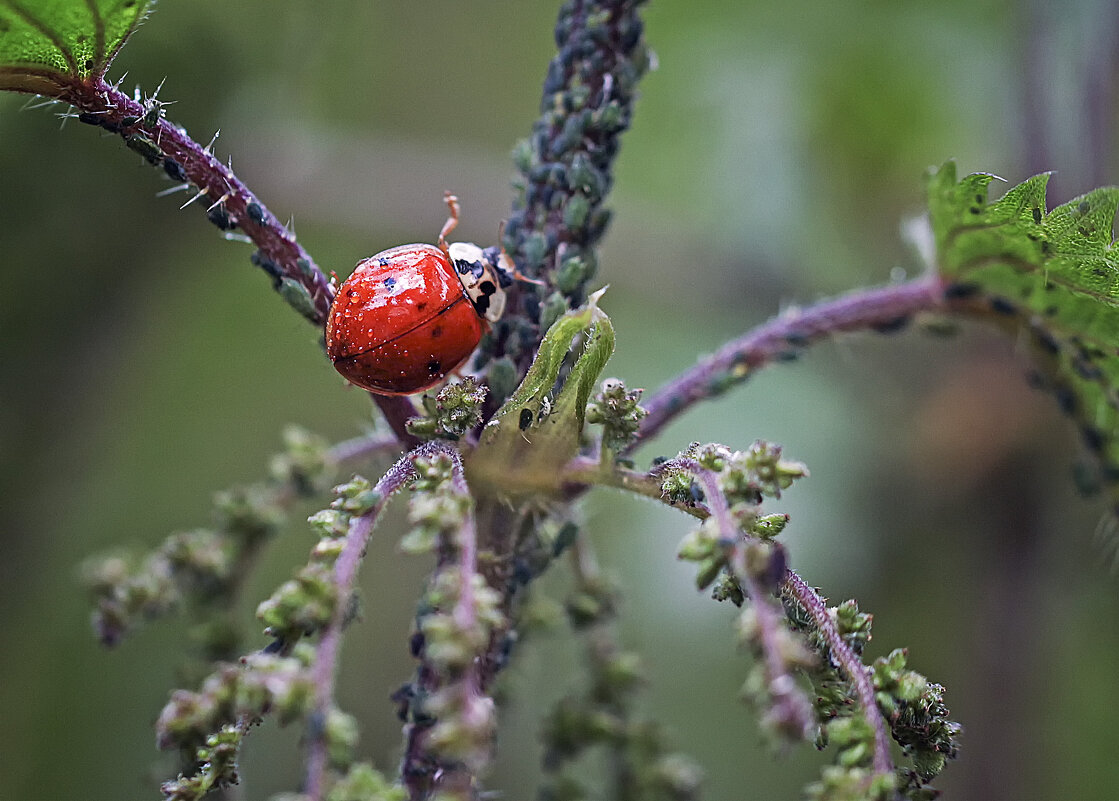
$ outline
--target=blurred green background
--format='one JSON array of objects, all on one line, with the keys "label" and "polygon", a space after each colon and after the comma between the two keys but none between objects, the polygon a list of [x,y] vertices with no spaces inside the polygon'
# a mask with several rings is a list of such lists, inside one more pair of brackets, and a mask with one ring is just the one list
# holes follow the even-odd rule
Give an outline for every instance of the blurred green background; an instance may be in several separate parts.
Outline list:
[{"label": "blurred green background", "polygon": [[[160,624],[107,653],[94,643],[76,570],[84,557],[114,546],[151,547],[168,533],[207,524],[212,491],[261,478],[287,421],[339,440],[361,431],[372,415],[367,397],[344,386],[317,349],[314,332],[275,297],[244,245],[223,242],[197,209],[176,210],[186,196],[154,197],[167,184],[116,138],[0,96],[0,369],[0,609],[8,633],[0,658],[0,801],[151,798],[169,762],[155,754],[151,725],[175,682],[186,626]],[[1115,4],[985,2],[656,1],[647,8],[647,34],[660,68],[648,76],[616,171],[615,222],[600,260],[619,346],[607,372],[650,390],[722,342],[785,307],[920,270],[899,234],[900,222],[921,210],[923,169],[948,159],[1016,181],[1042,169],[1057,169],[1050,203],[1114,181]],[[794,567],[835,601],[854,596],[876,616],[872,657],[908,645],[912,666],[946,685],[953,716],[965,724],[962,758],[937,783],[950,799],[1115,798],[1119,769],[1113,724],[1119,656],[1119,585],[1096,531],[1105,504],[1076,496],[1069,467],[1080,458],[1072,428],[1047,398],[1027,390],[1022,346],[967,324],[950,340],[921,333],[849,337],[764,373],[728,397],[695,409],[639,454],[641,463],[700,439],[745,446],[758,437],[780,442],[813,473],[775,506],[794,515],[786,536]],[[510,148],[534,120],[557,2],[162,1],[109,73],[150,90],[164,78],[170,116],[203,142],[221,128],[217,149],[280,218],[293,217],[300,239],[324,268],[345,275],[358,259],[396,243],[432,240],[443,220],[442,190],[464,198],[463,238],[490,243],[509,207]],[[761,745],[753,715],[735,699],[747,666],[734,644],[732,612],[693,590],[693,569],[673,557],[688,520],[654,505],[603,492],[584,506],[605,566],[618,574],[627,596],[622,636],[648,660],[647,707],[708,770],[708,799],[793,799],[824,760],[808,746],[776,760]],[[395,554],[400,509],[382,526],[364,567],[365,618],[348,637],[340,699],[364,723],[363,749],[386,769],[398,759],[399,727],[386,696],[412,673],[405,638],[426,565]],[[539,703],[572,689],[579,646],[560,633],[521,648],[507,681],[498,767],[488,784],[511,799],[528,799],[539,768]],[[299,731],[265,726],[247,742],[245,800],[299,786]],[[253,579],[244,614],[307,557],[306,509],[299,509]],[[562,568],[545,583],[562,594]]]}]

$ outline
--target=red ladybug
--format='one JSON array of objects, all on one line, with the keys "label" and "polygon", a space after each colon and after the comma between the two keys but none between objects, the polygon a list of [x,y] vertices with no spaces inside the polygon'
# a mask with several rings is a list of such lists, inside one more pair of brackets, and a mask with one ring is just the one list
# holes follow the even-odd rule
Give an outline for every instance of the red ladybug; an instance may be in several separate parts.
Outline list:
[{"label": "red ladybug", "polygon": [[439,235],[438,245],[412,244],[390,248],[360,262],[336,294],[326,325],[326,350],[336,369],[350,382],[380,395],[404,395],[416,393],[434,386],[469,357],[492,322],[498,321],[505,307],[505,289],[516,274],[508,257],[498,247],[482,248],[470,243],[446,243],[446,236],[458,225],[458,199],[449,193],[444,196],[451,212]]}]

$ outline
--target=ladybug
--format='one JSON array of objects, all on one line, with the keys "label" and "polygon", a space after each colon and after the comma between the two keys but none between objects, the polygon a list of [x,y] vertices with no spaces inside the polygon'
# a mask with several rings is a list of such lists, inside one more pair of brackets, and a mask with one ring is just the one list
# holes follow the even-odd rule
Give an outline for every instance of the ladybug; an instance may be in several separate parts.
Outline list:
[{"label": "ladybug", "polygon": [[381,395],[412,395],[434,386],[468,359],[491,324],[501,318],[506,302],[505,290],[517,275],[510,259],[499,247],[482,248],[472,243],[447,243],[446,238],[458,224],[459,206],[456,196],[446,192],[444,199],[451,212],[439,235],[437,245],[411,244],[391,248],[359,262],[335,295],[326,325],[326,344],[329,357],[340,374],[355,385]]}]

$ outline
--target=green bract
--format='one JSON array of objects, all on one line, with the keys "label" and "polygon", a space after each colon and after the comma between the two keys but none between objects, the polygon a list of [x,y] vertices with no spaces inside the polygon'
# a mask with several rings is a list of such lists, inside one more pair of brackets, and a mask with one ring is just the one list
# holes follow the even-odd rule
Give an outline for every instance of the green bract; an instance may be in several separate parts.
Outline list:
[{"label": "green bract", "polygon": [[151,3],[146,0],[0,0],[0,89],[35,92],[50,96],[57,96],[59,87],[77,80],[101,77],[127,37],[146,14]]},{"label": "green bract", "polygon": [[[601,292],[592,296],[583,308],[564,315],[552,325],[541,343],[536,357],[524,380],[483,431],[478,446],[469,456],[467,462],[468,479],[476,492],[498,491],[508,494],[557,491],[561,468],[577,453],[583,428],[588,398],[614,347],[614,331],[608,317],[596,305]],[[574,344],[578,357],[557,391],[555,387]]]}]

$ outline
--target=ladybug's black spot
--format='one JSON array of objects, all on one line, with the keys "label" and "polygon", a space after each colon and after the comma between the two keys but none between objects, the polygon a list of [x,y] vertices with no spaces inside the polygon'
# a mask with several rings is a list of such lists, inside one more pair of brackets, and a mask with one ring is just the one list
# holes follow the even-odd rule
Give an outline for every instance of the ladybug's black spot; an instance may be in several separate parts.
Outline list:
[{"label": "ladybug's black spot", "polygon": [[463,275],[471,274],[476,279],[481,277],[484,272],[483,264],[479,261],[468,261],[459,259],[455,261],[455,268],[458,274]]},{"label": "ladybug's black spot", "polygon": [[425,310],[428,306],[427,302],[421,302],[416,305],[416,309],[421,312]]},{"label": "ladybug's black spot", "polygon": [[437,338],[442,336],[443,332],[443,328],[440,326],[436,326],[432,328],[430,333],[433,338]]},{"label": "ladybug's black spot", "polygon": [[387,289],[392,290],[396,283],[396,279],[392,277],[388,277],[383,280],[383,284]]},{"label": "ladybug's black spot", "polygon": [[427,365],[427,370],[429,374],[433,376],[441,374],[441,364],[438,360],[432,359]]}]

